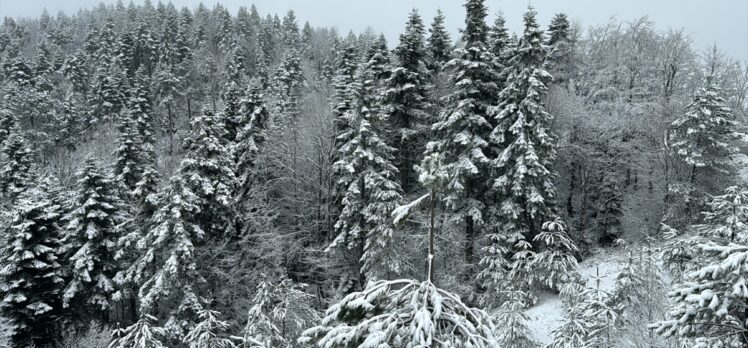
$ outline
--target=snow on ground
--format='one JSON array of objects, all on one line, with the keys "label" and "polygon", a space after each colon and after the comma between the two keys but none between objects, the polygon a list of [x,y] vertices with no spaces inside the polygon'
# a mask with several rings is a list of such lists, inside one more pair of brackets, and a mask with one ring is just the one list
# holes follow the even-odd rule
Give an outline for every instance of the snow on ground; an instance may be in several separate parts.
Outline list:
[{"label": "snow on ground", "polygon": [[[557,294],[549,293],[544,293],[539,295],[539,302],[533,307],[529,308],[526,312],[529,318],[528,326],[536,342],[543,346],[551,343],[553,339],[552,331],[561,325],[565,312],[561,301]],[[623,265],[622,256],[615,250],[601,250],[600,252],[579,264],[579,272],[587,281],[587,285],[591,287],[595,287],[595,277],[599,272],[600,280],[600,286],[605,291],[612,292],[615,286],[615,280],[619,273]]]}]

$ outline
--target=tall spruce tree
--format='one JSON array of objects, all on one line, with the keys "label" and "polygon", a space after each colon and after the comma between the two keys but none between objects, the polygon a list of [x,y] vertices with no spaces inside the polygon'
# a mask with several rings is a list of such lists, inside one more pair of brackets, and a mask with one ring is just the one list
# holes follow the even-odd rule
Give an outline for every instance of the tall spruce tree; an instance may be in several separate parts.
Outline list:
[{"label": "tall spruce tree", "polygon": [[33,154],[30,146],[18,128],[15,127],[3,145],[2,150],[2,154],[4,158],[4,162],[0,168],[0,189],[5,198],[12,201],[22,192],[27,188],[33,185],[34,177],[32,169],[33,167]]},{"label": "tall spruce tree", "polygon": [[688,182],[692,184],[704,183],[706,177],[711,180],[730,176],[735,170],[730,158],[737,153],[737,148],[732,145],[733,140],[737,139],[736,124],[731,110],[727,106],[725,100],[720,94],[719,88],[712,81],[707,81],[707,85],[697,92],[693,100],[687,107],[686,114],[671,123],[669,137],[670,147],[677,158],[681,160],[690,167]]},{"label": "tall spruce tree", "polygon": [[474,243],[484,222],[486,205],[484,194],[487,190],[486,182],[490,180],[489,137],[492,127],[488,108],[495,103],[495,97],[499,90],[497,83],[498,75],[494,65],[494,58],[487,45],[488,27],[485,20],[487,14],[484,0],[466,0],[465,7],[467,12],[461,47],[455,50],[455,58],[446,65],[451,74],[450,79],[455,88],[453,93],[446,97],[448,105],[442,112],[432,128],[436,134],[436,140],[427,144],[427,153],[439,152],[445,155],[444,168],[449,172],[450,180],[445,189],[446,193],[445,201],[455,219],[461,222],[465,238],[464,257],[468,267],[474,266]]},{"label": "tall spruce tree", "polygon": [[91,307],[101,315],[100,319],[104,322],[108,321],[107,311],[113,307],[116,288],[113,280],[120,268],[120,263],[114,257],[118,240],[120,236],[119,225],[123,223],[126,217],[123,203],[117,195],[117,189],[108,174],[104,173],[96,159],[89,156],[78,173],[77,193],[69,214],[64,217],[68,223],[63,241],[62,252],[65,256],[64,265],[71,274],[63,293],[63,307],[69,307],[71,303],[83,304]]},{"label": "tall spruce tree", "polygon": [[351,108],[353,103],[352,92],[352,87],[354,83],[359,60],[357,55],[355,37],[351,32],[345,40],[338,45],[337,57],[335,73],[333,81],[334,94],[332,100],[333,115],[336,128],[336,150],[347,140],[339,138],[349,130],[349,125],[344,116]]},{"label": "tall spruce tree", "polygon": [[60,312],[59,296],[63,285],[63,280],[59,275],[60,267],[57,254],[60,247],[61,230],[59,226],[60,216],[60,206],[53,201],[43,184],[38,187],[30,188],[20,193],[9,222],[4,227],[3,234],[7,241],[0,252],[0,293],[3,297],[0,306],[3,316],[9,319],[13,327],[13,346],[23,347],[30,345],[45,346],[53,343]]},{"label": "tall spruce tree", "polygon": [[549,69],[554,77],[554,83],[559,84],[563,84],[571,78],[571,57],[573,50],[571,36],[571,25],[566,14],[562,13],[558,13],[552,19],[548,29],[547,42],[549,53],[548,61]]},{"label": "tall spruce tree", "polygon": [[397,206],[401,198],[400,188],[396,180],[397,169],[392,163],[394,149],[386,144],[382,133],[381,104],[374,85],[374,73],[363,64],[357,74],[357,81],[353,87],[355,100],[353,107],[345,116],[350,126],[350,133],[344,136],[350,140],[341,146],[339,159],[334,165],[337,171],[345,174],[341,181],[348,184],[342,200],[343,209],[335,225],[338,235],[330,247],[348,248],[344,252],[356,266],[356,271],[361,274],[359,288],[365,285],[365,275],[370,279],[388,278],[401,272],[403,268],[400,264],[403,255],[397,255],[397,245],[392,243],[394,230],[388,218],[393,209]]},{"label": "tall spruce tree", "polygon": [[266,140],[266,134],[270,115],[263,99],[262,91],[262,87],[259,81],[253,81],[244,96],[240,101],[238,122],[241,127],[236,137],[236,142],[233,149],[235,163],[235,175],[238,181],[237,196],[241,202],[251,189],[257,174],[257,169],[256,167],[261,149]]},{"label": "tall spruce tree", "polygon": [[500,74],[500,88],[503,88],[506,77],[503,73],[507,65],[507,62],[511,55],[510,48],[510,42],[509,32],[506,26],[506,21],[503,15],[500,11],[496,16],[493,26],[490,28],[489,39],[489,47],[494,56],[496,67]]},{"label": "tall spruce tree", "polygon": [[391,146],[397,147],[398,151],[395,156],[395,163],[400,174],[400,185],[405,193],[409,193],[416,188],[416,176],[413,166],[419,162],[428,133],[428,128],[431,122],[428,112],[430,106],[427,95],[428,83],[428,74],[426,62],[427,56],[424,38],[425,29],[421,17],[415,9],[410,14],[406,23],[405,32],[400,35],[400,42],[394,52],[398,63],[394,68],[388,81],[385,96],[386,114],[395,129],[388,142]]},{"label": "tall spruce tree", "polygon": [[144,235],[132,233],[123,240],[126,245],[134,245],[140,250],[140,254],[127,271],[118,276],[118,282],[138,283],[141,313],[161,314],[169,319],[167,323],[170,328],[179,331],[184,330],[181,319],[195,320],[195,314],[203,308],[198,296],[203,293],[205,280],[195,250],[207,240],[221,238],[232,230],[230,225],[233,220],[232,196],[236,183],[230,154],[223,144],[224,130],[213,114],[207,110],[193,120],[193,133],[187,144],[188,153],[181,163],[177,173],[162,194],[163,200]]},{"label": "tall spruce tree", "polygon": [[[533,261],[536,252],[545,243],[541,240],[534,244],[536,236],[540,236],[545,223],[556,219],[555,202],[556,190],[553,181],[555,175],[552,166],[556,156],[555,138],[550,129],[552,117],[545,109],[543,100],[552,77],[543,68],[547,53],[542,43],[542,33],[539,29],[534,9],[530,7],[524,17],[525,29],[516,54],[509,62],[506,86],[499,95],[499,105],[492,110],[495,127],[491,133],[490,140],[497,152],[490,164],[497,175],[493,180],[493,192],[496,196],[497,204],[493,205],[491,215],[495,217],[501,232],[505,235],[514,255],[512,269],[514,276],[513,281],[529,282],[528,275],[534,271],[528,268],[532,266],[542,267]],[[565,236],[565,232],[554,228],[555,232]],[[557,228],[566,229],[561,225],[553,224]],[[549,240],[558,243],[558,238]],[[544,233],[545,238],[551,234]]]},{"label": "tall spruce tree", "polygon": [[430,34],[428,41],[428,47],[430,63],[430,69],[433,71],[439,71],[451,58],[453,49],[451,40],[444,24],[445,18],[443,13],[439,8],[429,30]]}]

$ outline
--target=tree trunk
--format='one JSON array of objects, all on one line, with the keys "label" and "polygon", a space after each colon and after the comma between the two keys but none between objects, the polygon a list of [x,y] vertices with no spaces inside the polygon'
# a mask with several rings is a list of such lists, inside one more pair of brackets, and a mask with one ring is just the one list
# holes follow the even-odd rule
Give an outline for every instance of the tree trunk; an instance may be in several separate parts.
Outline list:
[{"label": "tree trunk", "polygon": [[436,199],[435,189],[432,188],[431,192],[430,203],[430,214],[429,237],[428,264],[428,281],[434,284],[434,271],[435,249],[434,245],[435,225],[435,221]]}]

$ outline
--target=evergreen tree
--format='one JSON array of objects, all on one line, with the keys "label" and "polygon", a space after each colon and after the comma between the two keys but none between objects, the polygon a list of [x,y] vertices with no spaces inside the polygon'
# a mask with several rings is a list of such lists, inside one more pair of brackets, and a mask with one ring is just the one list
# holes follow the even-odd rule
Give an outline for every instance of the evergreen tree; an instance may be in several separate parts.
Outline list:
[{"label": "evergreen tree", "polygon": [[248,54],[240,41],[236,37],[232,42],[229,51],[225,69],[228,81],[235,83],[242,83],[247,75],[249,67]]},{"label": "evergreen tree", "polygon": [[113,339],[108,348],[166,348],[162,341],[167,335],[167,331],[163,328],[155,326],[152,323],[156,321],[155,317],[148,315],[143,315],[135,324],[123,329],[115,329],[112,335]]},{"label": "evergreen tree", "polygon": [[353,100],[352,95],[352,87],[355,81],[355,76],[358,65],[358,60],[355,43],[355,38],[351,34],[339,46],[339,52],[335,55],[337,56],[336,69],[333,83],[334,93],[332,102],[333,114],[336,130],[336,149],[338,149],[348,140],[340,137],[349,131],[349,125],[344,116],[352,107]]},{"label": "evergreen tree", "polygon": [[512,348],[533,348],[538,346],[532,339],[531,334],[526,324],[529,319],[524,312],[526,306],[524,301],[528,296],[521,291],[509,289],[505,295],[506,300],[499,309],[496,325],[499,329],[500,335],[500,343],[501,347]]},{"label": "evergreen tree", "polygon": [[[490,29],[489,36],[489,47],[494,56],[497,71],[503,72],[507,65],[511,55],[510,51],[509,32],[506,26],[506,21],[503,15],[503,13],[499,12],[496,17],[494,24]],[[506,76],[502,72],[499,83],[501,89],[504,85]]]},{"label": "evergreen tree", "polygon": [[182,341],[192,348],[234,348],[239,346],[234,343],[231,336],[226,333],[230,327],[228,323],[219,319],[220,312],[207,309],[203,309],[197,313],[200,320],[187,334]]},{"label": "evergreen tree", "polygon": [[122,186],[129,195],[134,191],[142,173],[142,169],[140,165],[144,155],[141,151],[141,138],[135,122],[128,116],[120,118],[118,127],[119,131],[118,142],[118,146],[115,152],[116,159],[113,169],[114,178],[117,183]]},{"label": "evergreen tree", "polygon": [[[233,230],[230,225],[234,218],[232,193],[235,188],[235,179],[228,150],[224,147],[222,139],[224,132],[220,124],[208,110],[193,120],[193,135],[188,141],[186,157],[182,161],[177,173],[162,194],[163,202],[155,213],[148,230],[142,235],[136,232],[129,235],[123,241],[125,245],[135,244],[140,254],[127,271],[118,276],[118,281],[138,284],[141,313],[154,313],[157,308],[163,308],[169,319],[167,323],[170,329],[179,331],[184,329],[182,319],[190,319],[203,308],[198,299],[205,281],[196,253],[196,247],[202,245],[206,240],[219,238]],[[160,306],[171,299],[173,306]]]},{"label": "evergreen tree", "polygon": [[194,217],[200,224],[204,232],[210,237],[219,237],[223,235],[233,218],[231,206],[232,194],[236,187],[236,180],[233,170],[233,162],[229,151],[225,146],[223,140],[225,131],[217,118],[209,111],[205,110],[202,116],[196,117],[192,122],[193,133],[186,143],[187,156],[182,160],[176,176],[182,177],[189,186],[199,208],[199,213]]},{"label": "evergreen tree", "polygon": [[3,145],[2,154],[4,158],[4,162],[0,168],[0,189],[5,197],[12,201],[27,188],[32,186],[35,177],[32,170],[33,166],[32,151],[24,136],[19,133],[19,129],[15,128],[11,133]]},{"label": "evergreen tree", "polygon": [[279,99],[279,112],[281,116],[278,121],[279,125],[292,132],[294,143],[298,141],[297,127],[296,126],[299,116],[299,105],[301,97],[303,78],[301,68],[299,55],[297,51],[292,49],[286,53],[282,62],[275,72],[275,87],[277,91]]},{"label": "evergreen tree", "polygon": [[237,198],[241,202],[248,193],[253,185],[257,170],[256,165],[260,151],[266,140],[266,134],[270,115],[263,100],[262,87],[259,81],[254,81],[250,85],[244,97],[240,100],[239,113],[239,124],[241,127],[236,137],[236,143],[233,149],[235,164],[235,173],[238,183]]},{"label": "evergreen tree", "polygon": [[151,211],[155,202],[153,196],[156,192],[159,178],[156,166],[157,158],[155,147],[154,126],[152,116],[152,104],[144,69],[140,67],[137,71],[132,81],[132,86],[130,90],[126,114],[122,116],[118,122],[119,140],[119,146],[115,151],[117,157],[114,168],[115,180],[126,188],[127,194],[141,204],[145,211]]},{"label": "evergreen tree", "polygon": [[[388,218],[391,212],[401,199],[400,188],[395,178],[398,170],[392,163],[394,149],[386,144],[381,134],[381,109],[373,84],[373,72],[362,66],[357,75],[357,83],[353,86],[355,100],[353,108],[344,115],[350,126],[350,134],[343,134],[342,138],[351,139],[340,148],[339,160],[334,164],[336,172],[345,173],[339,184],[348,184],[342,200],[343,209],[335,225],[338,235],[330,247],[346,247],[354,254],[351,262],[359,263],[358,272],[365,274],[370,278],[381,278],[401,272],[403,267],[399,265],[400,255],[395,255],[396,245],[391,243],[393,238],[393,230]],[[359,286],[363,286],[365,282],[361,277]]]},{"label": "evergreen tree", "polygon": [[548,28],[548,38],[546,43],[549,47],[549,55],[548,59],[549,69],[554,77],[554,82],[558,84],[564,83],[570,78],[571,68],[571,55],[573,51],[572,43],[570,35],[571,26],[567,15],[563,13],[558,13],[553,18]]},{"label": "evergreen tree", "polygon": [[232,81],[227,83],[225,91],[223,95],[224,106],[220,113],[217,116],[225,129],[224,139],[227,144],[233,144],[236,140],[238,131],[240,127],[239,122],[239,116],[240,101],[243,93],[236,81]]},{"label": "evergreen tree", "polygon": [[591,347],[585,339],[588,337],[591,323],[589,323],[584,315],[582,305],[583,300],[582,295],[585,287],[578,278],[563,285],[561,288],[560,296],[566,310],[563,322],[560,326],[553,330],[553,341],[547,348],[587,348]]},{"label": "evergreen tree", "polygon": [[708,82],[707,86],[698,91],[692,102],[687,106],[686,114],[673,122],[670,127],[669,140],[671,150],[675,156],[691,167],[688,183],[705,185],[704,179],[708,178],[712,181],[717,178],[723,178],[734,173],[734,168],[730,158],[738,151],[731,143],[738,135],[735,130],[736,124],[732,113],[721,96],[718,88],[714,83]]},{"label": "evergreen tree", "polygon": [[405,193],[410,193],[414,188],[416,180],[413,165],[419,162],[426,139],[428,126],[431,122],[428,115],[428,111],[430,106],[427,98],[428,76],[426,62],[427,55],[424,40],[424,27],[421,17],[415,9],[409,15],[404,33],[400,35],[400,42],[394,52],[398,63],[394,68],[388,81],[384,96],[387,116],[394,130],[387,143],[398,149],[394,162],[400,174],[400,185]]},{"label": "evergreen tree", "polygon": [[455,58],[445,66],[451,73],[450,79],[455,88],[453,93],[446,97],[448,104],[432,127],[437,139],[427,144],[427,152],[439,152],[445,155],[445,168],[450,174],[450,181],[446,188],[447,195],[445,200],[453,215],[453,219],[461,222],[465,237],[465,261],[468,267],[472,267],[474,263],[474,243],[484,221],[486,183],[489,179],[488,137],[492,128],[488,112],[495,99],[499,87],[496,83],[497,77],[493,61],[493,56],[488,49],[487,42],[488,28],[485,22],[486,8],[483,0],[466,0],[465,5],[467,13],[461,48],[455,50]]},{"label": "evergreen tree", "polygon": [[452,58],[452,43],[448,33],[444,25],[445,17],[442,11],[439,9],[432,23],[429,31],[430,35],[428,39],[428,48],[430,56],[430,69],[437,71]]},{"label": "evergreen tree", "polygon": [[3,279],[0,283],[0,293],[3,297],[0,306],[3,316],[11,320],[13,327],[13,338],[14,346],[22,347],[32,343],[41,346],[52,343],[56,333],[56,323],[60,314],[59,296],[63,285],[63,280],[58,274],[60,267],[57,256],[60,246],[60,208],[51,198],[44,187],[26,189],[21,193],[12,211],[12,215],[8,224],[4,226],[3,234],[7,241],[0,253],[0,275]]},{"label": "evergreen tree", "polygon": [[4,147],[4,143],[8,140],[15,130],[17,125],[17,121],[13,113],[6,109],[0,109],[0,146]]},{"label": "evergreen tree", "polygon": [[[543,244],[553,248],[557,247],[536,239],[546,222],[556,220],[555,203],[556,190],[553,181],[555,174],[551,169],[557,153],[554,148],[555,137],[549,129],[552,117],[545,109],[543,100],[552,77],[542,68],[546,55],[541,39],[542,35],[535,18],[536,12],[530,7],[525,16],[525,30],[516,54],[509,63],[507,85],[499,95],[499,105],[492,109],[496,126],[491,133],[490,140],[497,153],[491,164],[497,174],[492,184],[498,202],[491,213],[496,218],[507,237],[507,241],[513,250],[520,253],[513,256],[514,281],[528,282],[528,275],[535,273],[528,266],[542,264],[531,260],[535,254],[533,250]],[[572,246],[568,238],[558,245],[561,249],[552,252],[567,253]],[[551,239],[551,244],[557,244]]]},{"label": "evergreen tree", "polygon": [[286,49],[299,50],[301,47],[301,39],[298,25],[295,14],[292,10],[289,10],[286,15],[283,19],[283,23],[282,36],[284,45]]},{"label": "evergreen tree", "polygon": [[64,307],[68,307],[76,299],[100,312],[102,316],[102,321],[107,322],[107,312],[113,305],[113,296],[116,290],[113,280],[120,268],[119,261],[114,259],[115,249],[119,236],[118,225],[124,222],[125,214],[123,205],[116,193],[116,188],[108,175],[102,172],[96,159],[89,156],[78,173],[78,185],[76,197],[70,212],[65,218],[68,223],[63,241],[63,250],[65,267],[69,268],[70,278],[66,285],[62,298]]},{"label": "evergreen tree", "polygon": [[267,274],[262,274],[252,299],[244,332],[244,339],[249,348],[259,348],[285,346],[291,344],[289,337],[297,337],[310,322],[318,321],[319,317],[316,312],[308,303],[311,297],[304,289],[303,285],[296,284],[284,276],[279,279],[271,279]]},{"label": "evergreen tree", "polygon": [[568,235],[566,224],[558,217],[551,221],[547,221],[543,223],[541,232],[538,233],[533,240],[534,244],[540,246],[540,251],[533,254],[532,260],[528,265],[528,269],[523,270],[517,268],[513,269],[513,277],[516,279],[520,277],[526,277],[525,281],[531,284],[540,282],[548,287],[558,289],[564,284],[571,280],[572,275],[576,272],[577,266],[577,261],[574,255],[578,250],[576,246]]},{"label": "evergreen tree", "polygon": [[748,249],[745,245],[748,240],[748,234],[743,226],[747,206],[744,200],[748,195],[748,190],[741,187],[729,187],[724,194],[717,197],[712,201],[706,214],[705,224],[693,226],[704,239],[693,239],[688,245],[689,249],[695,249],[693,257],[690,261],[695,268],[668,295],[672,301],[667,318],[652,325],[656,332],[666,337],[694,338],[725,343],[734,341],[740,345],[748,344],[748,339],[745,334],[747,317],[744,309],[748,300],[748,295],[743,278],[745,263],[748,258]]},{"label": "evergreen tree", "polygon": [[621,310],[620,304],[614,303],[611,294],[601,288],[601,278],[598,268],[592,279],[595,283],[594,287],[588,287],[581,294],[583,301],[580,305],[583,313],[583,320],[588,323],[588,329],[584,341],[588,347],[611,347],[615,339],[616,330],[620,328],[615,325]]},{"label": "evergreen tree", "polygon": [[380,34],[379,36],[372,44],[369,48],[366,54],[366,69],[371,72],[372,77],[376,94],[380,96],[383,92],[386,80],[390,77],[391,71],[389,52],[386,40],[383,34]]}]

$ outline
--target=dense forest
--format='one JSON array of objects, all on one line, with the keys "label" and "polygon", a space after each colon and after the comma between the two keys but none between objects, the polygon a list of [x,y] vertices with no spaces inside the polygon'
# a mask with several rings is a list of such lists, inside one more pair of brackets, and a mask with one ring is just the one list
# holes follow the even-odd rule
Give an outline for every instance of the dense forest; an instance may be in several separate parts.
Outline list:
[{"label": "dense forest", "polygon": [[[235,14],[220,5],[177,9],[172,3],[117,4],[34,18],[4,18],[0,36],[0,347],[221,348],[321,347],[330,348],[501,347],[505,348],[700,347],[748,347],[748,187],[740,168],[747,166],[743,130],[748,110],[748,67],[714,48],[695,48],[685,30],[659,30],[648,18],[586,27],[560,12],[548,23],[539,23],[531,6],[522,14],[487,8],[483,0],[464,0],[465,13],[402,13],[404,28],[397,42],[389,43],[373,29],[350,33],[299,23],[291,10],[282,17],[242,6]],[[549,338],[541,339],[528,311],[553,302],[561,310],[557,325],[541,328]],[[580,271],[584,266],[613,255],[622,261],[613,279]],[[459,37],[451,37],[444,24],[446,15],[465,17]],[[524,16],[524,31],[511,33],[503,16]]]}]

